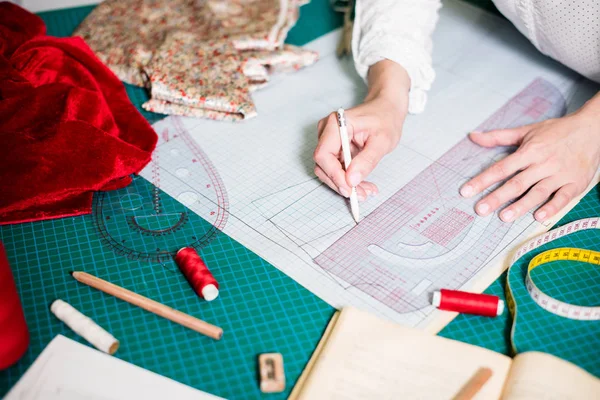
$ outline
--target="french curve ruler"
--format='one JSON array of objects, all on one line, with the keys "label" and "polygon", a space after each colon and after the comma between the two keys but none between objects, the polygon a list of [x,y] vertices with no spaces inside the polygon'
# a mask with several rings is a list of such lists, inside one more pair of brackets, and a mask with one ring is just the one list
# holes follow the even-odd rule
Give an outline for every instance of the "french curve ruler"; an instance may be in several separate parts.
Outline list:
[{"label": "french curve ruler", "polygon": [[[544,293],[533,280],[531,272],[535,269],[556,261],[568,260],[586,263],[592,268],[600,268],[600,252],[575,248],[563,247],[549,250],[535,256],[528,265],[525,282],[527,290],[533,301],[548,312],[567,318],[577,320],[600,320],[600,306],[585,306],[570,304],[556,299]],[[516,353],[513,337],[515,332],[517,319],[517,307],[510,284],[510,275],[514,266],[524,255],[541,246],[579,231],[595,229],[600,229],[600,218],[596,217],[575,221],[547,232],[533,238],[521,245],[511,259],[507,282],[507,301],[509,309],[513,316],[513,323],[511,333],[511,343],[514,353]]]}]

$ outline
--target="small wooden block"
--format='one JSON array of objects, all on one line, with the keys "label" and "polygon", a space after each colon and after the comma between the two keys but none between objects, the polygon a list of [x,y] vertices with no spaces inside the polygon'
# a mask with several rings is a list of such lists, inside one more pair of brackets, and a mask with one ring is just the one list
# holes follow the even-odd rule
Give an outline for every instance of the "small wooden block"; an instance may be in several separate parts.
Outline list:
[{"label": "small wooden block", "polygon": [[278,393],[285,390],[285,378],[283,362],[283,356],[279,353],[267,353],[259,355],[260,386],[260,390],[264,393]]}]

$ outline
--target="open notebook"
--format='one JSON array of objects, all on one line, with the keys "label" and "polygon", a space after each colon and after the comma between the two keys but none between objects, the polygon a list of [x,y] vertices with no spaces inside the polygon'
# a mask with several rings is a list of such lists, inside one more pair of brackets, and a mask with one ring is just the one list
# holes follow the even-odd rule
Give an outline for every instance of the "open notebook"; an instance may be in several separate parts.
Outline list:
[{"label": "open notebook", "polygon": [[522,353],[513,359],[486,349],[436,336],[417,330],[403,327],[354,308],[345,308],[333,317],[320,343],[292,393],[290,399],[437,399],[452,399],[481,367],[490,368],[493,372],[492,376],[476,395],[475,399],[600,399],[600,380],[578,367],[551,355],[535,352]]}]

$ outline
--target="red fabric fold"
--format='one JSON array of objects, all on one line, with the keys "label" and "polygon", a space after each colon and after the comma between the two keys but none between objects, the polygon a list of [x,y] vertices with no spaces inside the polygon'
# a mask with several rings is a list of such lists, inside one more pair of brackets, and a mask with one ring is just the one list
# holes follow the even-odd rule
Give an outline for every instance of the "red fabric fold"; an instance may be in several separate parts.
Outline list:
[{"label": "red fabric fold", "polygon": [[1,2],[0,10],[0,224],[13,223],[84,214],[91,211],[92,191],[118,189],[131,183],[130,175],[139,172],[149,161],[157,139],[153,129],[130,102],[122,84],[111,71],[100,62],[81,38],[57,38],[45,36],[45,26],[40,18],[11,3]]},{"label": "red fabric fold", "polygon": [[0,371],[16,363],[22,356],[29,346],[29,333],[18,292],[3,244],[0,241]]}]

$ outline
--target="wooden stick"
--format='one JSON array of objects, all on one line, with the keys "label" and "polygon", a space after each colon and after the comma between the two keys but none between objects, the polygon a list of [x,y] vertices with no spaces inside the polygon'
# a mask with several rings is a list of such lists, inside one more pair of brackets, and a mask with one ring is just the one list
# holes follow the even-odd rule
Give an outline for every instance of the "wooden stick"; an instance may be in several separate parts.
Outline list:
[{"label": "wooden stick", "polygon": [[481,367],[469,380],[453,398],[453,400],[471,400],[481,389],[487,381],[491,378],[492,374],[492,369],[485,367]]},{"label": "wooden stick", "polygon": [[97,289],[169,320],[196,331],[213,339],[218,340],[222,337],[223,332],[222,328],[218,327],[167,306],[131,291],[123,288],[101,279],[87,273],[86,272],[72,272],[72,276],[78,281],[82,283]]},{"label": "wooden stick", "polygon": [[336,311],[330,320],[322,337],[321,338],[308,363],[302,372],[287,400],[297,400],[300,396],[310,376],[317,361],[321,355],[325,346],[328,342],[339,318],[341,311]]}]

